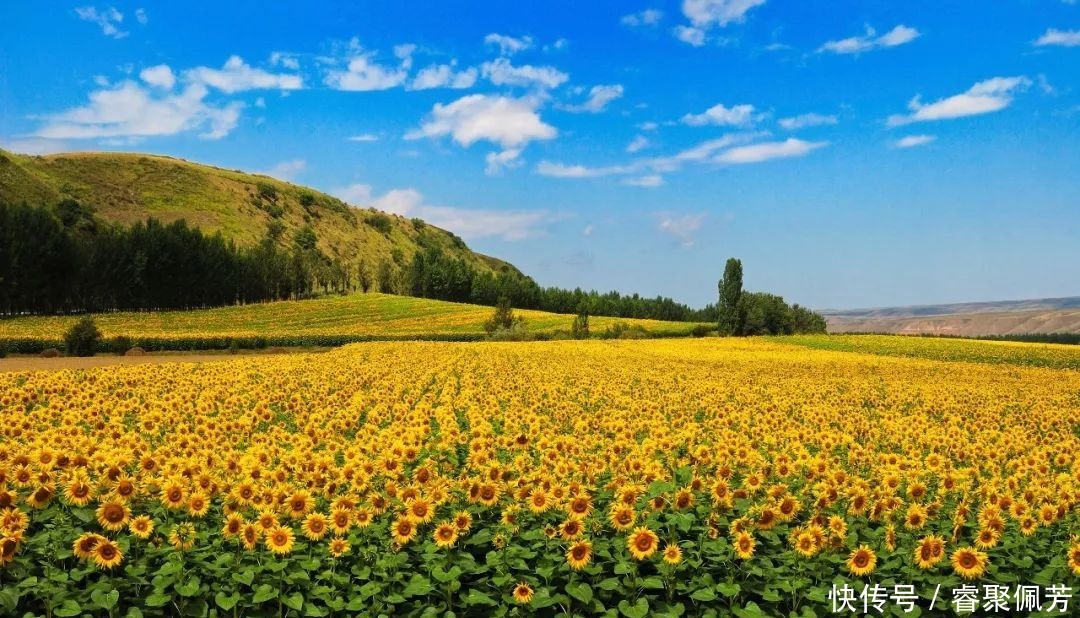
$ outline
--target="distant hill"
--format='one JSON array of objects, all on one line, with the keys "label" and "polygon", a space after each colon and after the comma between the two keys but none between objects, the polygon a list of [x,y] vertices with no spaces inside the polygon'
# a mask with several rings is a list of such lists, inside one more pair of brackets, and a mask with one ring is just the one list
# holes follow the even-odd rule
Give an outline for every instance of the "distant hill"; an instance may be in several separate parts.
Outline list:
[{"label": "distant hill", "polygon": [[68,153],[43,156],[26,156],[0,150],[0,202],[51,206],[69,197],[93,209],[95,218],[128,226],[151,216],[166,222],[182,219],[208,233],[219,232],[243,246],[253,245],[265,237],[272,221],[279,221],[283,228],[280,244],[290,244],[296,231],[310,223],[317,236],[319,250],[352,266],[363,260],[372,269],[385,260],[404,268],[420,246],[437,246],[450,256],[463,260],[482,271],[519,272],[509,263],[471,251],[458,236],[422,221],[351,206],[328,194],[270,177],[194,163],[166,156],[122,153]]},{"label": "distant hill", "polygon": [[908,334],[934,334],[968,336],[1029,334],[1034,333],[1080,333],[1080,297],[1058,298],[878,308],[847,310],[828,310],[819,312],[827,319],[829,332],[874,332]]}]

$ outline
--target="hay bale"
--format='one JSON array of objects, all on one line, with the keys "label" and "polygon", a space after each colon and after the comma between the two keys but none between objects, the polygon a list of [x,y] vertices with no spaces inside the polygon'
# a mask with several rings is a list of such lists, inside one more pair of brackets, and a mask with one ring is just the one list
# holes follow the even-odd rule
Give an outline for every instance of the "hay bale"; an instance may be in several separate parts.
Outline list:
[{"label": "hay bale", "polygon": [[143,348],[136,346],[127,350],[124,355],[132,357],[138,357],[145,356],[146,352]]},{"label": "hay bale", "polygon": [[62,355],[59,349],[55,348],[48,348],[41,351],[39,355],[42,358],[56,358]]}]

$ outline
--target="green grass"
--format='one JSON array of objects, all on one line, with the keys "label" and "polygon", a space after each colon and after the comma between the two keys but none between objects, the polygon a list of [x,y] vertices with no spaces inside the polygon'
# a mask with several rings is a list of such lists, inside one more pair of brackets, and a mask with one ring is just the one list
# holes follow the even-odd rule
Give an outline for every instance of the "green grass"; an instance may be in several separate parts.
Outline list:
[{"label": "green grass", "polygon": [[933,360],[1004,364],[1057,368],[1080,369],[1080,348],[1074,345],[1031,343],[892,335],[801,335],[769,338],[777,342],[798,345],[815,349],[928,359]]},{"label": "green grass", "polygon": [[[93,316],[105,338],[127,337],[135,344],[156,349],[210,349],[228,347],[233,340],[240,347],[260,347],[264,345],[335,345],[355,341],[413,339],[474,340],[484,337],[483,325],[495,311],[488,307],[409,297],[370,293],[189,311],[107,313]],[[8,341],[10,351],[30,351],[58,344],[63,334],[81,316],[34,316],[0,320],[0,340]],[[590,323],[593,336],[618,323],[642,329],[647,336],[686,336],[695,325],[691,323],[599,317],[591,317]],[[528,332],[544,336],[570,330],[574,316],[535,311],[515,311],[525,319]]]},{"label": "green grass", "polygon": [[326,254],[356,268],[362,261],[373,276],[380,262],[391,262],[397,270],[408,264],[420,244],[438,247],[482,271],[512,269],[511,264],[470,251],[459,238],[444,230],[395,215],[388,215],[390,226],[385,232],[369,224],[378,211],[351,207],[335,197],[308,188],[264,176],[204,165],[164,156],[122,153],[68,153],[45,156],[26,156],[0,151],[0,202],[50,206],[68,197],[94,209],[94,215],[102,220],[128,225],[152,216],[166,222],[182,219],[208,233],[219,232],[242,245],[251,245],[263,239],[272,220],[283,224],[282,246],[290,244],[297,229],[311,224],[319,240],[318,247]]}]

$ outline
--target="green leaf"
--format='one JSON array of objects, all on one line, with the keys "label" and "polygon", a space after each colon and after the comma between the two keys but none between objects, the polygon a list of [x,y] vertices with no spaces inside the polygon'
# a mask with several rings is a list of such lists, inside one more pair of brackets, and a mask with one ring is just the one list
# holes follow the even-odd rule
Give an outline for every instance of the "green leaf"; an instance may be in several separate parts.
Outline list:
[{"label": "green leaf", "polygon": [[701,588],[696,590],[690,595],[692,599],[701,602],[711,602],[717,598],[713,588]]},{"label": "green leaf", "polygon": [[289,608],[299,611],[302,607],[304,603],[304,596],[299,592],[295,592],[295,593],[281,598],[282,603]]},{"label": "green leaf", "polygon": [[616,564],[613,570],[615,574],[621,575],[630,573],[630,572],[634,571],[634,565],[628,562],[623,561]]},{"label": "green leaf", "polygon": [[644,598],[639,598],[636,603],[632,604],[625,599],[619,602],[618,607],[621,613],[628,618],[644,618],[648,615],[649,609],[648,601]]},{"label": "green leaf", "polygon": [[126,614],[124,618],[143,618],[143,613],[139,608],[135,607],[130,607]]},{"label": "green leaf", "polygon": [[716,589],[719,593],[728,598],[736,596],[740,592],[741,588],[739,584],[732,582],[723,583],[717,584]]},{"label": "green leaf", "polygon": [[233,573],[232,578],[234,581],[250,586],[254,580],[255,574],[253,570],[249,569],[238,573]]},{"label": "green leaf", "polygon": [[91,599],[97,608],[109,610],[117,604],[119,597],[119,593],[116,589],[106,592],[100,588],[96,588],[91,591]]},{"label": "green leaf", "polygon": [[171,596],[163,593],[159,591],[155,591],[149,595],[144,599],[145,604],[150,607],[160,607],[165,605],[171,601]]},{"label": "green leaf", "polygon": [[252,600],[255,603],[261,603],[278,597],[278,592],[275,588],[268,584],[262,584],[256,590]]},{"label": "green leaf", "polygon": [[82,608],[78,603],[70,599],[68,599],[63,602],[61,606],[53,610],[54,615],[64,618],[77,616],[82,613]]},{"label": "green leaf", "polygon": [[180,595],[186,597],[191,597],[196,595],[200,592],[201,583],[198,577],[192,576],[182,584],[175,587],[176,592]]},{"label": "green leaf", "polygon": [[768,618],[768,615],[762,611],[760,607],[755,603],[751,601],[743,608],[732,608],[733,613],[739,618]]},{"label": "green leaf", "polygon": [[365,600],[381,591],[382,585],[373,581],[369,581],[359,588],[360,599]]},{"label": "green leaf", "polygon": [[471,606],[482,605],[493,606],[498,604],[492,597],[485,593],[475,589],[470,589],[470,590],[465,600],[466,605]]},{"label": "green leaf", "polygon": [[620,585],[620,581],[616,578],[608,578],[601,581],[598,585],[599,588],[605,591],[611,591],[617,589]]},{"label": "green leaf", "polygon": [[215,603],[224,610],[228,611],[235,607],[240,600],[240,594],[235,592],[229,595],[225,595],[224,592],[218,592],[215,596]]},{"label": "green leaf", "polygon": [[590,603],[593,597],[592,589],[586,582],[572,582],[566,585],[565,589],[568,595],[586,604]]},{"label": "green leaf", "polygon": [[640,585],[642,588],[651,589],[663,589],[664,585],[663,580],[658,577],[652,576],[654,577],[647,577],[641,580]]},{"label": "green leaf", "polygon": [[425,595],[431,592],[432,588],[429,580],[421,574],[414,574],[407,584],[402,594],[406,597]]}]

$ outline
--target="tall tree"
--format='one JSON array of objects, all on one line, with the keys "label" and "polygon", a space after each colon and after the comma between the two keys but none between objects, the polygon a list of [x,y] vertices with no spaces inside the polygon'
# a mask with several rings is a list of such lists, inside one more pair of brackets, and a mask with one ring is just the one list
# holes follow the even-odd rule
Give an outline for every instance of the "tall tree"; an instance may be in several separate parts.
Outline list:
[{"label": "tall tree", "polygon": [[741,260],[732,257],[727,260],[723,278],[718,282],[719,298],[718,308],[719,312],[718,328],[720,335],[737,335],[742,334],[742,320],[740,316],[740,301],[743,290],[743,273]]}]

